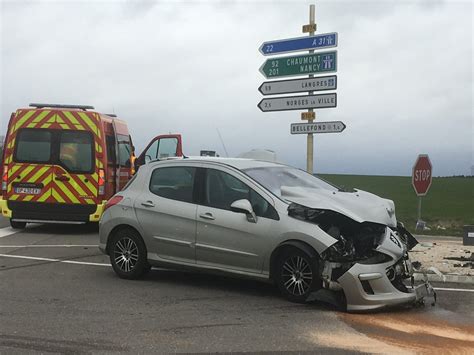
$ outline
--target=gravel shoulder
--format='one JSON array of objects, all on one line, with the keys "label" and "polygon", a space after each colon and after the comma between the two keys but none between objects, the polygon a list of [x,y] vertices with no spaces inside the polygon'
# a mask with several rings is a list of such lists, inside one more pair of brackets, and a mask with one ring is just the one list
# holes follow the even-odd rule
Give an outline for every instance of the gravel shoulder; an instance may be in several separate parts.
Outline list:
[{"label": "gravel shoulder", "polygon": [[470,276],[474,276],[474,246],[467,246],[463,245],[462,239],[454,237],[420,236],[415,236],[420,243],[409,252],[412,262],[421,262],[421,271],[427,271],[430,267],[434,267],[444,274],[454,274]]}]

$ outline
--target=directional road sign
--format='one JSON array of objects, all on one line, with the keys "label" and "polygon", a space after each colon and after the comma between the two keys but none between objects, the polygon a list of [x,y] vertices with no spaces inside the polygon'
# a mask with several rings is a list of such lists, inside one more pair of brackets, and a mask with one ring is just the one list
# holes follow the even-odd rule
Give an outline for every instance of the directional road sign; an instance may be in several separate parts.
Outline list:
[{"label": "directional road sign", "polygon": [[337,87],[337,75],[332,75],[330,76],[325,76],[303,79],[298,79],[274,81],[268,81],[263,83],[258,89],[263,95],[294,93],[302,92],[315,91],[335,90]]},{"label": "directional road sign", "polygon": [[302,55],[267,59],[259,69],[262,74],[267,78],[289,76],[315,74],[320,73],[333,72],[337,72],[337,51],[331,51],[329,52],[325,52]]},{"label": "directional road sign", "polygon": [[269,55],[300,51],[316,49],[336,47],[337,45],[337,33],[329,33],[325,34],[320,34],[312,36],[309,36],[294,38],[279,40],[264,42],[258,50],[264,55]]},{"label": "directional road sign", "polygon": [[299,96],[283,97],[271,98],[266,98],[261,100],[258,105],[261,111],[265,112],[278,111],[294,110],[307,109],[314,108],[312,109],[321,108],[332,108],[337,106],[337,93],[330,93],[328,94],[311,95]]},{"label": "directional road sign", "polygon": [[432,181],[432,166],[428,155],[421,154],[418,157],[413,167],[412,174],[412,184],[414,188],[417,195],[422,196],[426,195],[431,185]]},{"label": "directional road sign", "polygon": [[298,134],[319,133],[339,133],[343,131],[346,127],[344,123],[340,121],[330,121],[328,122],[301,123],[295,123],[291,124],[290,129],[290,134]]}]

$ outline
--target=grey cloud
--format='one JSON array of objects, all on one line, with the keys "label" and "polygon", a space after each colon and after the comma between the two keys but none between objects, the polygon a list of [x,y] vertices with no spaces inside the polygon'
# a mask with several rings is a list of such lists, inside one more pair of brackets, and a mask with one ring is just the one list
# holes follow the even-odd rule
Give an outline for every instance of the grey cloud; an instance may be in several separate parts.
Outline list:
[{"label": "grey cloud", "polygon": [[[33,101],[92,104],[105,113],[114,111],[128,122],[138,149],[143,148],[151,137],[159,133],[182,132],[186,154],[198,154],[200,149],[215,149],[224,154],[215,128],[220,129],[229,153],[235,155],[253,148],[274,149],[283,160],[300,167],[305,167],[306,136],[289,136],[289,124],[300,121],[299,112],[261,113],[256,106],[261,97],[256,88],[265,80],[257,70],[265,59],[257,50],[262,42],[271,39],[301,36],[301,27],[308,19],[308,2],[113,2],[67,2],[2,3],[1,26],[1,119],[0,132],[4,132],[10,112]],[[472,4],[468,2],[436,2],[435,6],[422,2],[375,1],[353,2],[318,1],[316,11],[319,32],[339,31],[338,108],[317,111],[318,121],[343,120],[349,127],[341,134],[317,135],[315,139],[315,171],[408,175],[417,153],[429,153],[439,175],[467,173],[473,163],[472,64]]]}]

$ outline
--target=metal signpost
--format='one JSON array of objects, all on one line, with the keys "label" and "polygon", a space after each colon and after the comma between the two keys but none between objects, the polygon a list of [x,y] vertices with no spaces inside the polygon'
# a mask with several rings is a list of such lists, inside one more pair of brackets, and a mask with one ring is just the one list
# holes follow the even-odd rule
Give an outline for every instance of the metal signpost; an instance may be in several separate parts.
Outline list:
[{"label": "metal signpost", "polygon": [[264,95],[280,94],[295,93],[313,91],[318,91],[335,90],[337,87],[337,75],[332,75],[330,76],[323,76],[312,78],[299,79],[295,79],[275,81],[269,81],[262,83],[258,90]]},{"label": "metal signpost", "polygon": [[261,100],[258,106],[262,112],[281,111],[320,108],[332,108],[337,106],[337,93],[327,93],[329,94],[309,95],[285,97],[267,98]]},{"label": "metal signpost", "polygon": [[337,69],[337,51],[329,51],[331,52],[314,53],[310,54],[267,59],[261,67],[260,72],[267,78],[290,76],[305,75],[319,73],[335,72]]},{"label": "metal signpost", "polygon": [[308,50],[309,54],[280,57],[267,59],[259,69],[262,74],[268,79],[290,76],[309,75],[309,78],[299,79],[266,81],[257,89],[264,95],[275,95],[307,92],[308,95],[267,98],[262,99],[257,106],[263,112],[309,109],[301,114],[301,119],[309,122],[302,124],[292,124],[290,130],[292,134],[307,134],[307,172],[313,175],[313,133],[333,133],[342,132],[346,127],[341,121],[312,123],[317,118],[314,109],[327,108],[333,108],[337,106],[337,97],[336,93],[319,94],[315,96],[314,91],[337,90],[337,75],[330,75],[314,77],[314,74],[323,74],[337,71],[337,51],[334,50],[314,53],[318,50],[337,47],[338,43],[338,33],[315,34],[316,29],[315,16],[315,5],[310,5],[309,23],[302,26],[303,33],[309,33],[310,36],[270,41],[264,42],[258,50],[265,56]]},{"label": "metal signpost", "polygon": [[429,158],[427,154],[420,154],[417,159],[413,167],[412,172],[412,185],[419,199],[418,204],[418,219],[417,226],[421,221],[421,210],[422,196],[426,195],[431,185],[432,181],[432,165]]},{"label": "metal signpost", "polygon": [[304,123],[297,123],[291,124],[290,129],[290,134],[298,134],[319,133],[339,133],[343,131],[347,127],[344,123],[340,121],[330,121],[328,122]]}]

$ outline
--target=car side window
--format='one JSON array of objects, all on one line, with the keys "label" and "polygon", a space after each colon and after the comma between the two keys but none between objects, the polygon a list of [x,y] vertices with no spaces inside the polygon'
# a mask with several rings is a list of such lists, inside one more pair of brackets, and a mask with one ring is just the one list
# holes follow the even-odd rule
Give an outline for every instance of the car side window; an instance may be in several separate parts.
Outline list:
[{"label": "car side window", "polygon": [[229,174],[219,170],[211,169],[207,169],[205,184],[205,194],[204,201],[206,205],[211,207],[228,210],[231,210],[230,206],[234,202],[241,199],[246,199],[250,201],[256,215],[262,217],[279,220],[278,215],[276,211],[263,197],[237,178]]},{"label": "car side window", "polygon": [[158,151],[158,140],[155,140],[147,150],[145,154],[145,162],[148,162],[157,159],[158,154],[157,149]]},{"label": "car side window", "polygon": [[158,168],[154,170],[150,179],[150,183],[149,188],[152,193],[165,198],[186,202],[193,203],[193,190],[196,168],[190,167],[164,167],[162,168]]}]

